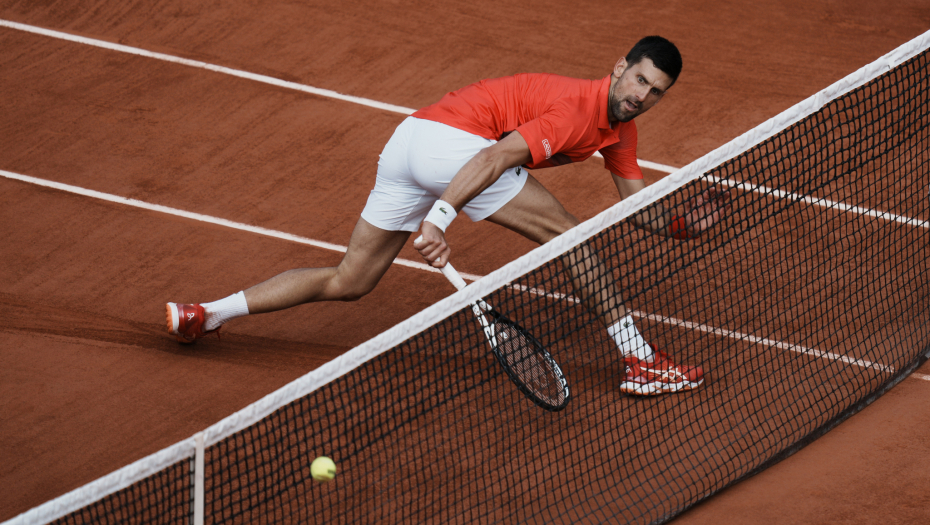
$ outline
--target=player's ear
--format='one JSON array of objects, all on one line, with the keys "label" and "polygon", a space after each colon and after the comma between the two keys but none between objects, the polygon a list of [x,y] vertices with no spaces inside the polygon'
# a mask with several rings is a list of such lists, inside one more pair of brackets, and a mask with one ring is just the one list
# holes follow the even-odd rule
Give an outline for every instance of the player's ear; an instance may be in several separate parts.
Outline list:
[{"label": "player's ear", "polygon": [[627,63],[625,57],[621,57],[615,65],[612,74],[616,77],[620,77],[627,66]]}]

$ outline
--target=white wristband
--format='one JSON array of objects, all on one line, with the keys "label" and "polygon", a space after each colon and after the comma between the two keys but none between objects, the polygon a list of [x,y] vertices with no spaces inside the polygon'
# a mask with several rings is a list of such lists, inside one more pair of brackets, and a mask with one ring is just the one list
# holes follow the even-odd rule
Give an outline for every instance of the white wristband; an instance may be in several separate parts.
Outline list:
[{"label": "white wristband", "polygon": [[457,215],[457,213],[453,206],[446,202],[441,200],[437,200],[423,222],[429,222],[435,225],[444,232]]}]

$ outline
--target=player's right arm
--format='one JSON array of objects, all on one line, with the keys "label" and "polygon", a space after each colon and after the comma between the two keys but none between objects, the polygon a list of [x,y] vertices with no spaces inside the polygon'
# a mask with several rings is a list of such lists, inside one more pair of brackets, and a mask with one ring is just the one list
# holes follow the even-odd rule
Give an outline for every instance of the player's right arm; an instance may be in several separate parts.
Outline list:
[{"label": "player's right arm", "polygon": [[[532,156],[529,146],[519,132],[514,131],[498,142],[482,150],[465,164],[454,177],[440,198],[454,208],[456,213],[462,210],[466,204],[498,180],[505,170],[531,162]],[[422,240],[414,246],[431,266],[439,268],[445,265],[451,252],[445,240],[443,230],[428,221],[424,221],[421,227]]]},{"label": "player's right arm", "polygon": [[[653,206],[650,206],[630,218],[636,226],[655,233],[666,233],[668,220],[668,215],[664,207],[660,202]],[[612,177],[620,195],[621,200],[625,199],[647,187],[643,178],[626,178],[612,172]]]},{"label": "player's right arm", "polygon": [[[633,216],[632,221],[638,227],[669,237],[684,239],[695,237],[721,220],[732,209],[730,191],[719,191],[712,187],[691,199],[687,204],[683,216],[673,213],[658,202]],[[645,181],[641,179],[627,179],[612,173],[614,181],[622,200],[645,188]]]}]

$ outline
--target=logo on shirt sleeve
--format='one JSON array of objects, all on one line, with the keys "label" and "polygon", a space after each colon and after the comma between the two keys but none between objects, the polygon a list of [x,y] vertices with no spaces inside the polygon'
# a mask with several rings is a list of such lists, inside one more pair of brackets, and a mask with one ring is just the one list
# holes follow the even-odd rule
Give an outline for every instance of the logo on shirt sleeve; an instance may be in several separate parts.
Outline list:
[{"label": "logo on shirt sleeve", "polygon": [[543,147],[544,146],[546,159],[549,159],[552,155],[551,147],[548,140],[543,138],[542,143]]}]

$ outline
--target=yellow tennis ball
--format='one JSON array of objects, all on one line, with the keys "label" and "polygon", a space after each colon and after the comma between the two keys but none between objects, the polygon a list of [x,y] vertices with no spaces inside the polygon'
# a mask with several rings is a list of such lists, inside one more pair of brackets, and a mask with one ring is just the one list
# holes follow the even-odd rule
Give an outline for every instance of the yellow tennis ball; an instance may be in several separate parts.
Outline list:
[{"label": "yellow tennis ball", "polygon": [[316,458],[311,465],[311,476],[316,480],[320,482],[327,482],[331,480],[335,477],[337,470],[335,463],[328,457],[322,456]]}]

